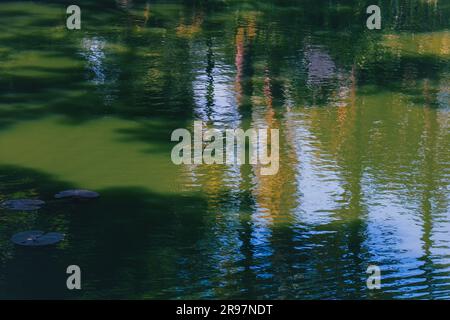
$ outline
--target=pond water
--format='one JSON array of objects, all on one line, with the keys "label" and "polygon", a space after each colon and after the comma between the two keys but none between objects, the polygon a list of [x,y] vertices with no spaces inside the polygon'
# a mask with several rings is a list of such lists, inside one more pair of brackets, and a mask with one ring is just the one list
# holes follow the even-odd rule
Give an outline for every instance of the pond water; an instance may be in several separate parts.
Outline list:
[{"label": "pond water", "polygon": [[[382,9],[382,30],[366,29],[366,1],[164,1],[99,1],[77,1],[82,11],[82,30],[67,30],[65,25],[67,1],[0,2],[0,70],[0,201],[25,198],[40,198],[48,203],[39,211],[0,211],[0,298],[127,298],[166,299],[188,298],[319,299],[375,299],[450,298],[450,2],[438,0],[378,0]],[[253,128],[261,126],[280,129],[280,168],[277,175],[261,176],[256,165],[173,165],[170,159],[172,130],[191,127],[199,119],[209,128]],[[65,233],[66,237],[56,248],[20,248],[9,242],[12,234],[28,230]],[[101,193],[99,200],[72,202],[52,199],[56,192],[77,187]],[[66,267],[77,264],[82,269],[82,290],[69,291],[66,287]],[[366,286],[368,265],[381,267],[382,289],[370,291]]]}]

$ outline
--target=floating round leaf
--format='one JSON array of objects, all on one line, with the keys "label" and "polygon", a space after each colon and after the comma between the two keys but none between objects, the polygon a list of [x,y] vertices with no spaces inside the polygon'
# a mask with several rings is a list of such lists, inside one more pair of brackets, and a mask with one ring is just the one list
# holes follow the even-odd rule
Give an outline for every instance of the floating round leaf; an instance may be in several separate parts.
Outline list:
[{"label": "floating round leaf", "polygon": [[96,192],[87,190],[68,190],[57,193],[54,197],[58,199],[63,198],[80,198],[89,199],[98,198],[99,196],[100,195]]},{"label": "floating round leaf", "polygon": [[56,244],[64,239],[64,235],[60,233],[53,232],[45,233],[39,230],[34,230],[28,231],[18,233],[13,235],[11,239],[12,242],[18,245],[25,246],[44,246]]},{"label": "floating round leaf", "polygon": [[41,208],[45,203],[44,201],[35,199],[19,199],[15,200],[8,200],[1,203],[0,202],[0,207],[11,210],[18,210],[22,211],[33,210],[37,210]]}]

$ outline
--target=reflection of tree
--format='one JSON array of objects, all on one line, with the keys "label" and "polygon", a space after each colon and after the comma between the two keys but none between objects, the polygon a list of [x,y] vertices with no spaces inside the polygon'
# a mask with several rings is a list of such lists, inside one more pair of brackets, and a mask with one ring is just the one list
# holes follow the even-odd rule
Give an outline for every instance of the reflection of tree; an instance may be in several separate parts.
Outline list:
[{"label": "reflection of tree", "polygon": [[[395,58],[368,43],[382,38],[362,34],[360,38],[353,39],[357,44],[350,52],[355,56],[346,60],[336,55],[334,46],[307,45],[302,48],[312,48],[304,54],[306,64],[299,67],[298,63],[279,58],[291,54],[292,47],[283,46],[283,53],[278,48],[285,39],[272,38],[269,31],[262,28],[256,28],[255,35],[249,38],[247,25],[251,24],[245,20],[239,24],[234,40],[235,52],[234,61],[236,68],[235,88],[238,104],[248,106],[240,111],[244,118],[251,117],[250,126],[262,125],[282,130],[282,162],[279,174],[273,177],[258,176],[258,168],[252,168],[254,180],[251,194],[255,202],[254,227],[245,227],[240,238],[245,245],[242,252],[246,258],[246,263],[261,265],[270,261],[279,273],[292,272],[300,265],[295,260],[284,261],[285,253],[276,239],[284,238],[285,243],[301,246],[317,243],[324,243],[324,249],[316,249],[317,258],[305,254],[292,256],[308,260],[299,266],[307,269],[308,274],[330,279],[334,273],[346,275],[341,279],[334,279],[329,287],[345,288],[350,291],[348,281],[362,284],[352,293],[359,297],[364,295],[364,287],[360,275],[364,273],[371,254],[364,236],[367,231],[365,219],[372,209],[368,202],[372,201],[371,189],[381,188],[389,175],[394,176],[402,171],[402,164],[396,162],[396,145],[407,137],[397,134],[397,130],[384,131],[371,122],[375,117],[395,128],[394,119],[402,118],[404,101],[379,101],[364,97],[366,86],[381,83],[381,79],[391,81],[390,90],[396,91],[398,87],[416,87],[417,82],[425,73],[416,67],[424,60],[404,59],[401,53]],[[312,98],[312,106],[326,106],[331,104],[337,107],[327,111],[315,108],[303,110],[300,114],[306,117],[308,129],[315,138],[314,144],[318,146],[314,154],[314,161],[326,165],[322,158],[335,160],[335,172],[343,189],[341,194],[337,194],[330,214],[333,221],[315,229],[319,234],[312,236],[311,242],[296,239],[297,234],[278,226],[261,222],[260,218],[278,222],[278,214],[285,219],[288,213],[302,210],[302,198],[296,199],[297,194],[305,192],[292,178],[302,173],[298,166],[303,162],[288,146],[296,144],[295,125],[292,116],[292,109],[304,105],[310,94]],[[369,61],[371,53],[381,59],[389,60],[393,70],[401,70],[402,77],[385,70],[375,71]],[[210,176],[215,183],[213,188],[205,177],[204,187],[215,191],[215,199],[222,195],[219,187],[228,184],[211,171],[204,176]],[[383,174],[382,180],[368,183],[367,172],[372,169]],[[323,261],[338,261],[334,270],[322,270]],[[431,104],[435,103],[436,97],[430,87],[424,96]],[[376,106],[394,103],[395,107],[384,114]],[[309,83],[313,90],[307,93],[296,91]],[[374,74],[380,74],[380,81],[366,77]],[[393,161],[395,165],[382,167],[378,164]],[[337,231],[334,233],[320,235],[320,230]],[[240,184],[240,193],[251,186]],[[427,63],[436,66],[437,60],[430,59]],[[409,127],[401,127],[400,132],[409,132]],[[273,271],[260,267],[260,273]],[[285,286],[286,279],[276,279]],[[241,171],[240,180],[244,179],[246,173]],[[248,226],[246,218],[242,218],[243,225]],[[357,93],[358,82],[363,91]],[[267,254],[268,258],[255,258]],[[378,155],[383,155],[387,160],[380,159]],[[344,294],[345,290],[339,291],[335,294]],[[279,108],[286,104],[286,111]],[[251,277],[250,269],[245,275]],[[251,245],[257,240],[258,246]],[[296,278],[295,283],[303,282]],[[373,51],[365,52],[368,47]]]},{"label": "reflection of tree", "polygon": [[181,19],[180,23],[177,28],[176,31],[177,36],[182,37],[188,38],[192,38],[192,37],[200,32],[201,32],[201,26],[203,22],[203,18],[201,14],[197,14],[193,19],[192,23],[190,24],[185,24],[183,16]]}]

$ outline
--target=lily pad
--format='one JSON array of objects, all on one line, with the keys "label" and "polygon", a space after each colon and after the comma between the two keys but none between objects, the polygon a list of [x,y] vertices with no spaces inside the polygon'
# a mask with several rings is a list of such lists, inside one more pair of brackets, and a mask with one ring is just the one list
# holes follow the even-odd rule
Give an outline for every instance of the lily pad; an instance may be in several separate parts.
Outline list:
[{"label": "lily pad", "polygon": [[45,201],[40,200],[36,199],[17,199],[15,200],[8,200],[1,203],[0,202],[0,207],[4,208],[5,209],[22,211],[37,210],[41,208],[41,206],[45,205]]},{"label": "lily pad", "polygon": [[33,231],[28,231],[16,233],[11,237],[11,241],[17,245],[26,246],[44,246],[56,244],[64,239],[64,235],[60,233],[54,232],[45,233],[45,232],[38,230],[31,230]]},{"label": "lily pad", "polygon": [[91,199],[100,197],[99,193],[93,191],[85,190],[67,190],[57,193],[54,197],[58,199],[64,198],[68,198],[87,199]]}]

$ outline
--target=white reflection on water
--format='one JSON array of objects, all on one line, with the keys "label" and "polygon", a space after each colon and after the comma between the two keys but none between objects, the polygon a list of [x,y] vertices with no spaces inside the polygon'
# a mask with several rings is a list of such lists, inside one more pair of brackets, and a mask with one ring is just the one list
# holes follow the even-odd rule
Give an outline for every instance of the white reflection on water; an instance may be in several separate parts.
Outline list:
[{"label": "white reflection on water", "polygon": [[196,66],[195,78],[193,84],[195,107],[194,111],[197,120],[201,120],[211,126],[221,128],[225,125],[230,128],[238,128],[241,117],[239,113],[233,83],[233,69],[223,61],[223,57],[219,51],[212,44],[206,48],[194,46],[193,51],[193,55],[199,59],[195,62]]},{"label": "white reflection on water", "polygon": [[119,70],[113,65],[107,63],[106,59],[105,48],[107,43],[106,40],[100,37],[86,37],[82,39],[81,46],[81,54],[86,60],[87,77],[95,86],[104,100],[104,105],[110,105],[116,98],[115,90],[114,88],[118,79]]}]

